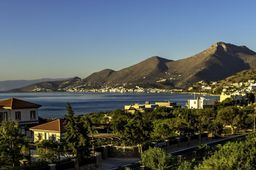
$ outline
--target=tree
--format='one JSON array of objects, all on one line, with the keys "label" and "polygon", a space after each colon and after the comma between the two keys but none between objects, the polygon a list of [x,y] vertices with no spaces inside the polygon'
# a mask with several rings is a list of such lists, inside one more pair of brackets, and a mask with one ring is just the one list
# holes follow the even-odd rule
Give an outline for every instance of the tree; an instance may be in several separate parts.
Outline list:
[{"label": "tree", "polygon": [[251,104],[255,102],[255,95],[252,93],[247,93],[246,95],[246,99],[249,105],[250,104]]},{"label": "tree", "polygon": [[176,124],[175,122],[178,132],[179,130],[180,136],[185,136],[188,140],[188,145],[190,145],[190,140],[192,135],[194,134],[195,130],[194,124],[195,122],[195,118],[193,114],[191,109],[182,108],[184,109],[178,109],[174,110],[174,115],[176,115]]},{"label": "tree", "polygon": [[194,110],[194,112],[192,112],[193,117],[193,121],[192,124],[194,128],[199,134],[199,140],[201,144],[202,141],[202,134],[204,130],[208,130],[211,125],[212,121],[211,118],[212,120],[212,116],[213,110],[211,109],[196,109],[198,110]]},{"label": "tree", "polygon": [[222,123],[224,127],[228,125],[230,126],[231,130],[231,134],[234,134],[235,126],[239,126],[240,125],[242,113],[240,112],[239,108],[238,108],[234,106],[229,106],[219,109],[217,115],[216,120],[221,123]]},{"label": "tree", "polygon": [[44,140],[37,144],[37,152],[39,156],[40,159],[45,161],[52,162],[59,160],[60,160],[60,155],[61,155],[63,151],[62,144],[59,142],[52,140]]},{"label": "tree", "polygon": [[154,139],[163,139],[161,140],[167,139],[171,137],[176,136],[174,124],[175,119],[173,118],[170,119],[158,120],[157,120],[153,122],[153,131],[151,133],[151,137]]},{"label": "tree", "polygon": [[222,122],[221,124],[218,120],[214,119],[208,126],[208,131],[214,135],[214,136],[217,135],[215,136],[220,136],[223,132],[223,127]]},{"label": "tree", "polygon": [[124,130],[124,125],[126,125],[128,121],[128,120],[132,119],[132,115],[129,113],[119,111],[116,111],[112,112],[112,128],[115,134],[119,136],[122,136],[122,134]]},{"label": "tree", "polygon": [[169,166],[173,158],[167,153],[162,149],[160,148],[149,148],[149,149],[142,153],[141,156],[142,165],[153,170],[163,170]]},{"label": "tree", "polygon": [[225,169],[229,170],[236,169],[246,169],[250,170],[255,169],[256,161],[256,156],[255,158],[256,152],[256,147],[255,149],[256,142],[256,138],[255,134],[248,136],[246,141],[238,142],[230,142],[224,145],[219,147],[217,151],[211,156],[207,159],[206,159],[199,165],[195,168],[196,170],[215,169]]},{"label": "tree", "polygon": [[67,146],[67,150],[72,152],[71,153],[77,158],[80,159],[84,157],[86,157],[90,155],[90,150],[91,146],[88,134],[88,126],[81,120],[77,117],[74,116],[74,113],[72,108],[70,104],[68,102],[67,107],[67,112],[65,115],[66,125],[65,125],[64,142],[65,142]]},{"label": "tree", "polygon": [[19,159],[20,161],[23,157],[22,152],[23,147],[28,145],[28,141],[25,137],[25,136],[20,133],[20,131],[18,123],[14,122],[3,122],[0,127],[0,161],[1,165],[12,165],[13,167],[19,164]]},{"label": "tree", "polygon": [[[135,113],[135,116],[132,118],[127,120],[125,124],[121,125],[124,127],[116,130],[118,130],[117,134],[121,139],[123,144],[128,145],[138,145],[140,154],[142,151],[142,144],[146,141],[150,139],[150,133],[152,130],[152,123],[144,119],[141,113]],[[124,120],[123,122],[125,122]]]}]

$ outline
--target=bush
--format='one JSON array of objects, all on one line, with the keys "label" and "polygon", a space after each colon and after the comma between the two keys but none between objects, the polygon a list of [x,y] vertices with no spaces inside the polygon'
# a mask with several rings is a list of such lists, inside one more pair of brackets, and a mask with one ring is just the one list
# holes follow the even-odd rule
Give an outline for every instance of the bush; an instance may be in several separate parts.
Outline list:
[{"label": "bush", "polygon": [[163,170],[170,165],[172,159],[171,155],[170,155],[163,150],[164,149],[158,148],[149,148],[148,150],[142,153],[141,157],[142,161],[142,165],[148,168],[150,168],[154,170]]}]

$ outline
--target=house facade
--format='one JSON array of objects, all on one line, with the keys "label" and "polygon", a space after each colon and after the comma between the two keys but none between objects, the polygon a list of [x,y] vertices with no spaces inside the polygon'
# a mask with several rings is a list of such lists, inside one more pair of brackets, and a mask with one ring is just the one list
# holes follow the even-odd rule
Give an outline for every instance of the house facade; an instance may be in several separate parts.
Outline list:
[{"label": "house facade", "polygon": [[51,139],[56,141],[60,141],[64,134],[65,130],[65,121],[62,119],[57,119],[46,123],[35,126],[29,129],[33,132],[33,141],[35,142],[39,142],[43,140],[47,140]]},{"label": "house facade", "polygon": [[190,109],[201,109],[214,106],[215,102],[214,100],[203,98],[205,97],[199,97],[195,99],[191,99],[187,101],[187,107]]},{"label": "house facade", "polygon": [[38,108],[40,108],[42,106],[37,104],[29,102],[14,98],[8,98],[10,99],[1,100],[0,103],[0,122],[7,121],[17,121],[21,126],[24,125],[28,125],[37,124],[38,122]]},{"label": "house facade", "polygon": [[15,98],[8,98],[10,99],[1,100],[0,103],[0,123],[4,122],[5,121],[14,121],[19,123],[21,130],[22,134],[25,134],[28,138],[32,137],[32,135],[28,128],[35,125],[36,124],[38,124],[38,108],[42,107],[41,106],[41,105],[22,100]]}]

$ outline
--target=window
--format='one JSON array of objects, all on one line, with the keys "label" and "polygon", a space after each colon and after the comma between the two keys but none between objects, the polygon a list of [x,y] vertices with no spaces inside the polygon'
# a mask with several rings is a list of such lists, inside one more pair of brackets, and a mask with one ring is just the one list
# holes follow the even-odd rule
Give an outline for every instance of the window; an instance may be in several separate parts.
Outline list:
[{"label": "window", "polygon": [[39,141],[42,140],[42,133],[38,133],[38,139]]},{"label": "window", "polygon": [[4,121],[8,121],[8,113],[6,112],[0,112],[0,122]]},{"label": "window", "polygon": [[21,113],[22,112],[18,111],[16,112],[15,113],[15,119],[17,120],[21,120]]},{"label": "window", "polygon": [[30,111],[30,118],[31,120],[35,120],[36,118],[36,111]]},{"label": "window", "polygon": [[0,112],[0,121],[1,123],[4,119],[4,113],[2,112]]}]

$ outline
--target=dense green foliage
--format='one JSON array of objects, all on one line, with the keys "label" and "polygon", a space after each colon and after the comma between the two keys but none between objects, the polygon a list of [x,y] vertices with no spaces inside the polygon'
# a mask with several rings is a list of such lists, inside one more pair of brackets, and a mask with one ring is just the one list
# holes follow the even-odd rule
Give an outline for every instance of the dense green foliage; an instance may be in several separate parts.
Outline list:
[{"label": "dense green foliage", "polygon": [[0,165],[3,166],[7,165],[14,166],[19,165],[19,160],[23,159],[24,158],[22,152],[24,148],[28,146],[28,142],[24,136],[20,132],[19,126],[17,123],[13,122],[2,122],[0,126]]},{"label": "dense green foliage", "polygon": [[231,134],[234,134],[235,127],[236,125],[237,129],[240,124],[242,119],[242,113],[240,109],[234,106],[230,106],[219,109],[218,111],[217,118],[216,116],[217,121],[223,124],[223,126],[228,126],[228,124],[231,128]]},{"label": "dense green foliage", "polygon": [[212,170],[219,170],[226,169],[224,170],[242,169],[251,170],[255,169],[256,165],[256,134],[249,136],[246,141],[238,142],[231,142],[219,147],[219,149],[209,158],[204,160],[199,166],[194,169],[198,170],[203,170],[207,169]]},{"label": "dense green foliage", "polygon": [[155,120],[153,123],[153,131],[151,133],[151,138],[154,139],[163,139],[161,140],[167,139],[171,137],[176,136],[175,119],[171,118],[167,119],[165,119]]},{"label": "dense green foliage", "polygon": [[166,151],[165,151],[160,148],[149,148],[149,149],[141,154],[141,157],[142,165],[153,170],[163,170],[167,168],[170,164],[172,159],[171,155],[167,154]]},{"label": "dense green foliage", "polygon": [[76,157],[80,159],[81,158],[86,157],[90,155],[90,150],[91,146],[90,141],[88,134],[89,134],[88,127],[89,126],[78,117],[75,117],[74,114],[73,110],[70,104],[67,104],[67,112],[65,115],[65,119],[67,122],[66,126],[65,127],[66,132],[64,134],[64,139],[63,139],[66,145],[66,149],[69,153],[71,151],[72,154]]},{"label": "dense green foliage", "polygon": [[53,162],[61,160],[60,159],[60,157],[63,153],[63,144],[57,141],[51,140],[44,140],[37,144],[37,154],[39,155],[39,159],[43,161]]},{"label": "dense green foliage", "polygon": [[170,139],[176,137],[184,137],[188,139],[188,140],[195,135],[199,135],[199,140],[201,141],[203,133],[208,132],[208,134],[212,134],[214,136],[220,136],[223,134],[225,129],[230,129],[230,132],[224,132],[228,133],[233,134],[243,129],[253,129],[253,115],[254,109],[249,106],[247,107],[227,106],[220,104],[215,106],[215,108],[197,109],[177,108],[169,109],[157,109],[152,112],[139,113],[137,112],[133,114],[122,111],[116,111],[106,114],[111,117],[110,123],[114,134],[121,138],[120,139],[121,144],[128,145],[142,144],[151,140],[163,140]]}]

